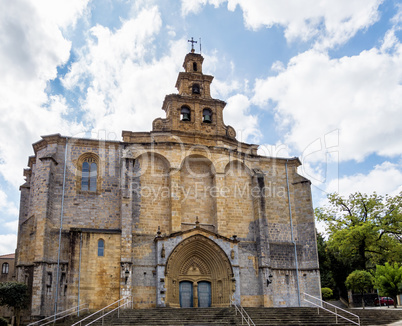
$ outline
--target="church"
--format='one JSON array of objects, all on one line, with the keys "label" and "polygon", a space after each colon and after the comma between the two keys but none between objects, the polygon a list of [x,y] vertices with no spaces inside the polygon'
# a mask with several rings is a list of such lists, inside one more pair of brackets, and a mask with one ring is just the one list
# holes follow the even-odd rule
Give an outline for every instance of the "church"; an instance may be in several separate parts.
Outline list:
[{"label": "church", "polygon": [[321,297],[315,226],[310,181],[298,174],[299,159],[258,156],[258,146],[237,141],[235,129],[222,121],[225,102],[211,97],[210,87],[214,77],[203,73],[203,56],[193,50],[184,59],[183,72],[179,72],[176,84],[178,93],[167,95],[162,105],[166,117],[154,119],[151,132],[122,131],[122,141],[113,141],[66,137],[58,134],[44,136],[33,145],[34,155],[29,157],[24,174],[26,181],[20,188],[21,193],[16,266],[16,280],[28,283],[31,298],[30,313],[33,317],[45,316],[85,303],[93,310],[100,309],[126,296],[132,297],[134,308],[168,307],[179,308],[202,307],[226,307],[235,302],[246,307],[288,307],[306,305],[302,299],[303,293]]}]

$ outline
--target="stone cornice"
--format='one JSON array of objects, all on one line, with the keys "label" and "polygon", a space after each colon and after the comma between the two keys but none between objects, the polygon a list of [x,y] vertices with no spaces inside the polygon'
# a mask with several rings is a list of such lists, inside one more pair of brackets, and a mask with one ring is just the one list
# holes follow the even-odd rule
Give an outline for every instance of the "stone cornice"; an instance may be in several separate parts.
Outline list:
[{"label": "stone cornice", "polygon": [[156,242],[163,240],[180,236],[190,233],[196,233],[194,234],[205,233],[214,236],[225,241],[235,243],[239,243],[239,240],[235,239],[231,239],[214,232],[209,230],[205,229],[198,225],[197,225],[192,229],[187,229],[189,230],[175,232],[168,235],[163,236],[157,235],[154,240]]},{"label": "stone cornice", "polygon": [[205,104],[205,106],[212,106],[215,104],[221,105],[223,109],[226,105],[226,102],[222,100],[210,98],[199,97],[189,96],[185,96],[178,94],[168,94],[170,95],[166,95],[163,103],[162,108],[166,112],[168,108],[168,103],[173,100],[182,101],[197,101],[201,104]]},{"label": "stone cornice", "polygon": [[115,234],[121,234],[121,229],[104,229],[86,228],[70,228],[70,232],[74,232],[91,233],[98,233]]},{"label": "stone cornice", "polygon": [[29,156],[28,161],[28,166],[31,170],[33,166],[35,163],[36,165],[36,156]]}]

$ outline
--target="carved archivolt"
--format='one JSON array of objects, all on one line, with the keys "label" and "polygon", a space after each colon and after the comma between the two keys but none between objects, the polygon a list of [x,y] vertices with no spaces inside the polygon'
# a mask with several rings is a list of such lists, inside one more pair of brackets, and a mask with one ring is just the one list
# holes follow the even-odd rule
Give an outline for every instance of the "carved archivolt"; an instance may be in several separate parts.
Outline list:
[{"label": "carved archivolt", "polygon": [[211,283],[211,305],[216,307],[223,306],[228,306],[232,288],[233,278],[233,271],[229,259],[225,253],[216,243],[202,235],[198,234],[187,238],[177,245],[168,258],[165,269],[167,290],[166,297],[166,302],[168,306],[175,307],[180,307],[179,296],[179,285],[181,281],[188,281],[192,282],[196,288],[198,282],[207,281]]}]

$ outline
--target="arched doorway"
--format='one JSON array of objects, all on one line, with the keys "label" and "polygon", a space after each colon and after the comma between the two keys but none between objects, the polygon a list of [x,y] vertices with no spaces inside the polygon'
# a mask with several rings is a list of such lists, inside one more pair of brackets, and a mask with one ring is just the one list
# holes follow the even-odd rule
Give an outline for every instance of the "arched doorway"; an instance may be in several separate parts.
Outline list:
[{"label": "arched doorway", "polygon": [[230,297],[234,288],[233,271],[229,260],[224,251],[213,241],[202,235],[198,234],[190,237],[184,240],[176,246],[168,258],[165,271],[166,295],[166,305],[172,307],[223,307],[230,305]]}]

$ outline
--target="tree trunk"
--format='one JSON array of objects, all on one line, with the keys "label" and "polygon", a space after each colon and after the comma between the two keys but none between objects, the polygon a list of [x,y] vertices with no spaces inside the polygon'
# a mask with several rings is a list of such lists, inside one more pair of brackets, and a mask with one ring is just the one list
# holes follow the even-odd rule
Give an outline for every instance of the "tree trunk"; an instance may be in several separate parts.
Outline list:
[{"label": "tree trunk", "polygon": [[365,251],[366,247],[365,240],[364,238],[360,243],[359,246],[358,251],[359,249],[359,268],[362,270],[366,270],[366,266]]},{"label": "tree trunk", "polygon": [[360,293],[362,294],[362,308],[365,309],[364,296],[364,292]]},{"label": "tree trunk", "polygon": [[16,326],[20,326],[20,311],[19,309],[15,309],[15,318]]},{"label": "tree trunk", "polygon": [[397,302],[398,304],[397,297],[398,296],[392,296],[392,298],[394,301],[394,308],[397,308]]}]

